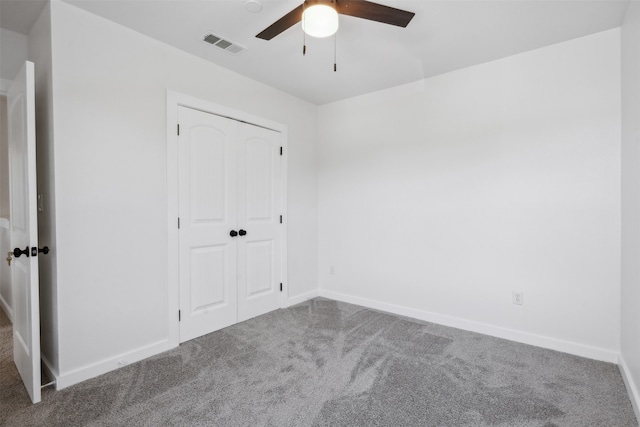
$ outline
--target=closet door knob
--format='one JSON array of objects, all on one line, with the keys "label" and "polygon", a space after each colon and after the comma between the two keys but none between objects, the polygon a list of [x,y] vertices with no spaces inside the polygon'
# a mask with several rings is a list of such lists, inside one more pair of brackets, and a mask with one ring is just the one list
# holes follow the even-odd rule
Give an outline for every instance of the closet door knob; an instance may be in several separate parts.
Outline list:
[{"label": "closet door knob", "polygon": [[18,248],[14,248],[13,253],[16,259],[23,255],[26,255],[26,257],[29,257],[29,247],[27,246],[26,248],[22,250]]},{"label": "closet door knob", "polygon": [[236,237],[238,234],[239,233],[234,230],[231,230],[230,232],[230,236],[232,237]]},{"label": "closet door knob", "polygon": [[239,230],[239,234],[240,236],[244,236],[248,233],[245,230],[241,229]]}]

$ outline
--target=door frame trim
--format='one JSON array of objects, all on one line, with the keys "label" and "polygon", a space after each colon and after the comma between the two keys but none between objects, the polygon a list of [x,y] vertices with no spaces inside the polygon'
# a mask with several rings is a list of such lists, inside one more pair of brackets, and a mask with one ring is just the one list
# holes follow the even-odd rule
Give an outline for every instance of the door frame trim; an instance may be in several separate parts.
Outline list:
[{"label": "door frame trim", "polygon": [[209,101],[167,89],[166,97],[167,105],[167,126],[166,130],[167,146],[167,221],[168,243],[168,280],[167,284],[168,304],[167,318],[170,342],[177,347],[180,342],[178,312],[180,306],[179,259],[179,235],[177,225],[179,206],[178,190],[179,186],[178,145],[177,125],[178,121],[178,107],[185,107],[194,109],[273,130],[281,133],[282,137],[281,142],[283,149],[281,169],[281,204],[283,219],[283,225],[281,229],[281,276],[283,287],[279,300],[279,308],[285,307],[286,300],[288,293],[288,276],[287,238],[288,232],[287,207],[288,149],[288,127],[283,124]]}]

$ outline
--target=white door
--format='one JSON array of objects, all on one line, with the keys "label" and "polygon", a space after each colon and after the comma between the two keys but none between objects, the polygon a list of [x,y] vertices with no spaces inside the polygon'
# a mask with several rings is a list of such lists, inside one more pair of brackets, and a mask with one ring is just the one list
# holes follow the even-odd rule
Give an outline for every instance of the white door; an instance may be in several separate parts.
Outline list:
[{"label": "white door", "polygon": [[13,339],[14,361],[30,397],[35,404],[41,400],[40,345],[39,305],[37,212],[35,119],[34,63],[26,62],[8,92],[9,132],[10,201],[11,209],[11,245],[15,249],[9,255],[12,270],[13,322]]},{"label": "white door", "polygon": [[180,336],[181,342],[197,337],[278,308],[280,303],[281,251],[281,227],[280,222],[281,178],[280,133],[208,113],[180,106],[178,110],[179,132],[178,140],[179,172],[179,202]]},{"label": "white door", "polygon": [[236,149],[235,144],[237,125],[235,121],[184,107],[179,107],[178,116],[180,130],[178,139],[179,149],[179,198],[180,341],[186,341],[233,324],[237,322],[237,239],[230,235],[231,230],[236,230],[237,207],[236,196]]},{"label": "white door", "polygon": [[278,309],[280,305],[281,231],[280,215],[281,187],[281,134],[274,131],[240,122],[238,140],[238,226],[242,228],[238,241],[238,312],[239,322]]}]

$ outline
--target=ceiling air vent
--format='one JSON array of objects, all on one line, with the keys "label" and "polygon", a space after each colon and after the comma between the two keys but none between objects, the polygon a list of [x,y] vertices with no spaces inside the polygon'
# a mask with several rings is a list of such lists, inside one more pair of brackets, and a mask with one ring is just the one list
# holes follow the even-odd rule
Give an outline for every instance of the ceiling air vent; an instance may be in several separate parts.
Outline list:
[{"label": "ceiling air vent", "polygon": [[247,49],[246,47],[234,42],[230,41],[211,33],[207,33],[203,38],[203,41],[207,43],[217,47],[229,53],[237,54]]}]

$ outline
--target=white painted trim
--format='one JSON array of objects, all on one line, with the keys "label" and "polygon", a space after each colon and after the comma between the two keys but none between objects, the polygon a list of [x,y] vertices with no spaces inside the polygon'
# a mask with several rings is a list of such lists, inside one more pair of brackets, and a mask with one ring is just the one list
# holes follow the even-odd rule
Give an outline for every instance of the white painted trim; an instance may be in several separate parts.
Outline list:
[{"label": "white painted trim", "polygon": [[[177,117],[177,106],[182,106],[221,116],[255,125],[280,132],[285,136],[287,132],[287,126],[283,124],[238,110],[233,109],[210,101],[173,91],[167,89],[167,100],[173,102],[172,107],[176,106],[176,119]],[[177,141],[177,135],[172,135],[176,138],[171,138]],[[175,127],[171,128],[175,131]]]},{"label": "white painted trim", "polygon": [[49,378],[50,379],[55,382],[55,385],[57,391],[58,389],[58,385],[57,387],[59,375],[57,371],[53,368],[53,364],[41,353],[41,358],[43,370],[44,372]]},{"label": "white painted trim", "polygon": [[56,379],[56,389],[60,390],[81,382],[115,370],[147,358],[172,349],[176,347],[169,339],[167,339],[127,352],[69,372],[59,374]]},{"label": "white painted trim", "polygon": [[179,94],[167,90],[167,184],[168,258],[168,286],[167,290],[168,300],[168,309],[167,318],[170,343],[179,346],[179,323],[178,317],[180,295],[179,280],[179,235],[176,222],[178,217],[179,208],[178,189],[178,138],[175,126],[178,121]]},{"label": "white painted trim", "polygon": [[618,352],[573,342],[561,340],[497,326],[451,316],[443,315],[426,311],[345,294],[320,288],[319,296],[339,301],[360,305],[365,307],[387,312],[447,326],[527,344],[597,360],[613,363],[618,363]]},{"label": "white painted trim", "polygon": [[281,143],[283,150],[281,169],[282,204],[283,226],[281,230],[282,235],[281,278],[283,286],[279,301],[280,309],[287,305],[288,285],[288,250],[287,245],[288,235],[287,200],[288,178],[288,127],[280,123],[198,98],[171,90],[167,90],[167,204],[168,248],[168,304],[169,338],[170,342],[179,345],[179,325],[177,314],[180,306],[179,267],[179,236],[177,226],[177,220],[179,211],[178,186],[178,136],[176,130],[176,126],[178,122],[178,107],[182,106],[225,117],[276,131],[281,133]]},{"label": "white painted trim", "polygon": [[0,228],[8,230],[10,230],[10,220],[7,218],[2,218],[4,217],[0,218]]},{"label": "white painted trim", "polygon": [[635,382],[632,377],[628,366],[622,354],[620,354],[618,360],[618,365],[623,381],[624,382],[631,402],[633,407],[636,418],[636,420],[640,422],[640,394]]},{"label": "white painted trim", "polygon": [[288,217],[288,140],[288,129],[285,125],[281,131],[281,142],[283,149],[283,154],[281,160],[280,176],[281,182],[281,213],[283,217],[283,222],[281,230],[281,280],[283,284],[283,290],[280,294],[280,308],[288,307],[287,302],[290,290],[288,279]]},{"label": "white painted trim", "polygon": [[284,308],[287,308],[292,306],[306,301],[315,298],[319,296],[319,292],[318,290],[314,290],[300,295],[288,298],[285,302]]}]

